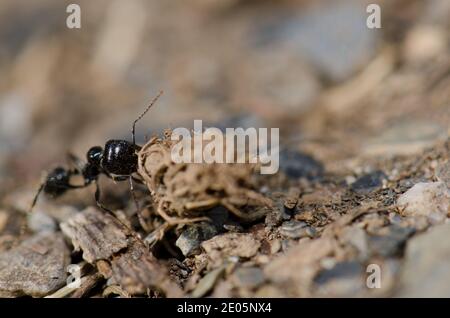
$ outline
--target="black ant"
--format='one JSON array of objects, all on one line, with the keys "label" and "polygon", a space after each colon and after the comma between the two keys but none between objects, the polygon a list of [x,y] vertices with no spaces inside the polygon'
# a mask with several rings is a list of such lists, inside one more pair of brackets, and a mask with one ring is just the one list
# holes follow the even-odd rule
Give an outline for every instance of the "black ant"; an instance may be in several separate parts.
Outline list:
[{"label": "black ant", "polygon": [[[30,213],[35,205],[39,196],[42,191],[46,194],[52,197],[57,197],[63,194],[68,190],[82,188],[94,183],[96,187],[95,198],[98,207],[114,216],[114,213],[100,202],[100,190],[98,182],[99,175],[103,174],[115,181],[124,181],[128,180],[130,184],[130,190],[136,206],[139,221],[144,230],[148,230],[140,212],[139,205],[134,192],[134,181],[142,183],[140,179],[135,178],[132,174],[137,172],[138,162],[137,152],[142,148],[135,143],[135,128],[136,124],[148,111],[163,93],[161,90],[141,115],[133,122],[132,131],[132,142],[124,140],[111,140],[107,141],[104,147],[99,146],[95,146],[89,149],[86,155],[87,159],[86,163],[72,154],[69,154],[69,159],[76,168],[68,169],[61,167],[57,167],[50,172],[40,186],[32,202],[29,212]],[[70,178],[75,175],[82,175],[84,183],[80,185],[74,185],[70,183]]]}]

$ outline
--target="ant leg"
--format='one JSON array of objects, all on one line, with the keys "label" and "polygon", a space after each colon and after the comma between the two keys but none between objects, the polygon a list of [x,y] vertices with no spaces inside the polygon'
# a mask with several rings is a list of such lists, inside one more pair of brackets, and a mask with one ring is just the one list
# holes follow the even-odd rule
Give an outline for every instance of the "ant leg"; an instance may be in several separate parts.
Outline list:
[{"label": "ant leg", "polygon": [[136,207],[136,211],[139,222],[144,231],[148,232],[149,230],[149,229],[145,221],[140,209],[138,200],[137,199],[134,190],[134,188],[133,179],[131,175],[129,178],[130,187],[130,191],[132,195]]},{"label": "ant leg", "polygon": [[98,207],[106,212],[110,214],[115,218],[117,219],[117,218],[114,212],[111,210],[105,207],[100,201],[100,197],[101,193],[100,192],[100,188],[98,182],[99,181],[95,181],[96,190],[95,193],[95,200]]},{"label": "ant leg", "polygon": [[27,212],[28,215],[30,215],[32,211],[32,210],[36,204],[39,196],[44,188],[45,184],[46,184],[46,180],[45,180],[43,181],[42,181],[39,187],[37,192],[34,197],[29,209]]},{"label": "ant leg", "polygon": [[132,141],[133,145],[136,145],[135,140],[135,128],[136,124],[148,111],[155,103],[158,99],[163,93],[163,91],[161,90],[156,97],[152,100],[150,104],[138,118],[133,122],[132,131]]},{"label": "ant leg", "polygon": [[137,183],[142,184],[142,185],[145,184],[144,181],[134,176],[131,176],[132,180]]}]

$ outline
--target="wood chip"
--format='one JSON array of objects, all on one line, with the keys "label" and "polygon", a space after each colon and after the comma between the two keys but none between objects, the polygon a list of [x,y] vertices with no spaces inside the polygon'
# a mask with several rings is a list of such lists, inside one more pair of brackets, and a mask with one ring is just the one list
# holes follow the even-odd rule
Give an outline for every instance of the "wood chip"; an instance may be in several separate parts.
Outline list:
[{"label": "wood chip", "polygon": [[0,255],[0,297],[15,297],[27,295],[35,297],[39,297],[47,295],[64,285],[66,281],[66,269],[70,261],[68,249],[61,234],[47,232],[43,232],[34,236],[23,242],[18,246]]},{"label": "wood chip", "polygon": [[92,264],[98,260],[107,259],[114,254],[127,247],[128,243],[126,228],[113,218],[99,212],[93,208],[88,208],[82,213],[80,213],[61,224],[61,228],[64,234],[71,238],[75,249],[83,251],[83,259]]},{"label": "wood chip", "polygon": [[76,216],[61,224],[61,229],[72,241],[75,248],[83,251],[83,258],[88,262],[96,266],[99,272],[107,279],[112,277],[129,295],[138,295],[146,293],[147,289],[151,288],[162,291],[167,297],[178,297],[182,296],[181,289],[169,279],[168,270],[150,252],[144,244],[132,231],[109,214],[103,213],[93,208],[88,208]]}]

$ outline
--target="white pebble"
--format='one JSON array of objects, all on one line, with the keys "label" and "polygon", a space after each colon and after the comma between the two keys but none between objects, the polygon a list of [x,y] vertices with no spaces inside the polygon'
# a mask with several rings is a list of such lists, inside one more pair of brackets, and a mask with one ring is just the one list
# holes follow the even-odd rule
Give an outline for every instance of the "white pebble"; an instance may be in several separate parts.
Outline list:
[{"label": "white pebble", "polygon": [[450,191],[443,182],[430,182],[428,183],[418,183],[399,197],[397,204],[405,215],[413,216],[420,215],[429,217],[431,216],[436,217],[436,213],[445,216],[448,214],[450,206]]}]

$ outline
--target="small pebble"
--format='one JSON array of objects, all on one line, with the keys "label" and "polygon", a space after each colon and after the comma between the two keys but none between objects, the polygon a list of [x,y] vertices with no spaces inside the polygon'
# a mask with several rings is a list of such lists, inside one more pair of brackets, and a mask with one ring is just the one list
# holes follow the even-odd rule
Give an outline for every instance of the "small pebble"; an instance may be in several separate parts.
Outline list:
[{"label": "small pebble", "polygon": [[446,216],[450,207],[450,191],[443,182],[422,182],[416,184],[410,189],[398,198],[397,203],[403,214],[410,216],[419,215],[428,216],[432,213],[438,213]]},{"label": "small pebble", "polygon": [[402,227],[395,225],[389,225],[389,226],[382,228],[377,235],[370,236],[368,242],[371,255],[378,255],[384,257],[388,257],[398,255],[402,250],[407,239],[415,233],[415,229],[410,227]]},{"label": "small pebble", "polygon": [[275,254],[279,251],[280,251],[282,246],[281,245],[281,241],[277,239],[273,240],[270,246],[270,252],[271,254]]},{"label": "small pebble", "polygon": [[383,183],[383,179],[385,179],[386,175],[381,171],[377,171],[370,173],[363,176],[359,178],[353,183],[351,185],[351,190],[359,194],[366,195],[382,187]]},{"label": "small pebble", "polygon": [[336,264],[336,259],[331,257],[326,257],[321,260],[320,259],[320,264],[323,269],[328,270],[333,269]]},{"label": "small pebble", "polygon": [[288,221],[283,223],[279,230],[280,234],[286,237],[293,239],[297,239],[301,238],[306,237],[314,238],[316,236],[316,232],[312,227],[308,226],[305,222],[299,221]]},{"label": "small pebble", "polygon": [[306,178],[309,180],[314,180],[322,177],[324,172],[323,164],[319,162],[312,157],[308,155],[296,151],[290,150],[284,150],[280,152],[280,169],[289,177],[294,179],[301,178]]},{"label": "small pebble", "polygon": [[184,256],[188,257],[200,253],[200,243],[211,238],[218,233],[214,226],[206,222],[202,222],[202,223],[194,225],[188,226],[181,234],[177,240],[175,244],[180,249]]},{"label": "small pebble", "polygon": [[402,218],[396,213],[391,212],[388,217],[391,224],[394,224],[398,225],[402,222]]},{"label": "small pebble", "polygon": [[436,175],[437,179],[441,182],[444,182],[449,189],[450,187],[450,162],[447,162],[437,167],[436,171]]},{"label": "small pebble", "polygon": [[262,270],[260,268],[256,267],[245,267],[237,269],[234,275],[234,280],[237,286],[244,288],[255,288],[263,284],[265,280],[264,274]]},{"label": "small pebble", "polygon": [[224,223],[223,228],[229,232],[231,232],[240,233],[244,231],[244,229],[241,225],[237,224],[225,224]]},{"label": "small pebble", "polygon": [[395,297],[450,297],[450,285],[447,278],[450,277],[450,224],[444,224],[433,227],[428,231],[415,236],[409,240],[406,248],[402,270],[400,277],[400,287]]}]

